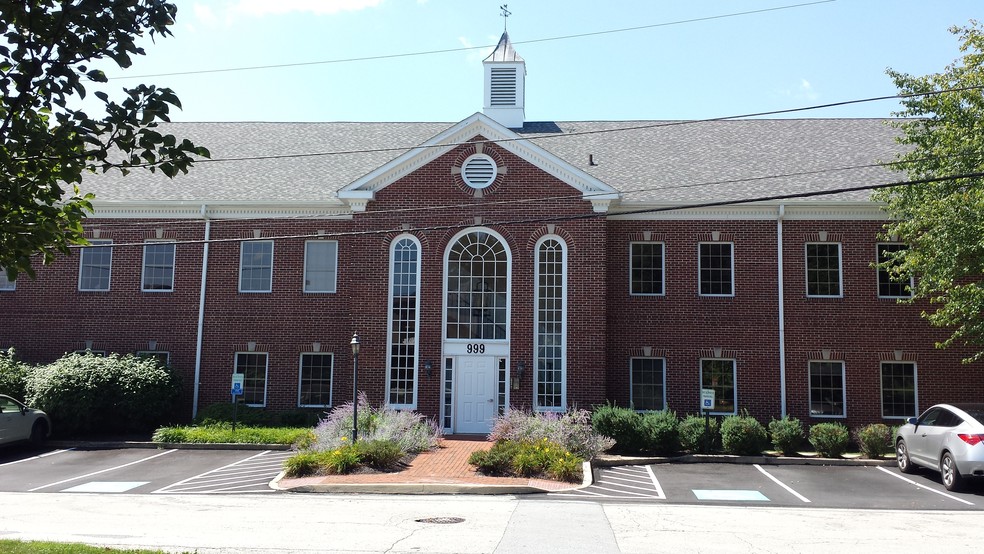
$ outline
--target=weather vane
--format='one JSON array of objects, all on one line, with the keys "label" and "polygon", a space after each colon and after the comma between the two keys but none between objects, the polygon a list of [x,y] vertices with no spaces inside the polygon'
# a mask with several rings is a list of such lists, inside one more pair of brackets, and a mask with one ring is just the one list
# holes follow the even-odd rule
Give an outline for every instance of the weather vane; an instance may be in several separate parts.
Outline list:
[{"label": "weather vane", "polygon": [[508,17],[513,13],[507,9],[508,7],[507,3],[500,6],[501,11],[501,15],[504,19],[504,32],[508,31],[507,30],[507,25]]}]

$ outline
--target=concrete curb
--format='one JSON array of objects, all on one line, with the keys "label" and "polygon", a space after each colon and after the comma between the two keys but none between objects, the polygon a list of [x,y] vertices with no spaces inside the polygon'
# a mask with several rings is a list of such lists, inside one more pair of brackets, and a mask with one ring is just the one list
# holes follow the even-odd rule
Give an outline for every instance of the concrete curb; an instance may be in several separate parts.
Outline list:
[{"label": "concrete curb", "polygon": [[896,464],[895,458],[867,459],[858,457],[844,458],[825,458],[809,456],[749,456],[688,454],[679,456],[657,457],[600,456],[590,462],[596,467],[612,467],[624,465],[645,465],[661,463],[719,463],[773,465],[806,465],[829,466],[891,466]]}]

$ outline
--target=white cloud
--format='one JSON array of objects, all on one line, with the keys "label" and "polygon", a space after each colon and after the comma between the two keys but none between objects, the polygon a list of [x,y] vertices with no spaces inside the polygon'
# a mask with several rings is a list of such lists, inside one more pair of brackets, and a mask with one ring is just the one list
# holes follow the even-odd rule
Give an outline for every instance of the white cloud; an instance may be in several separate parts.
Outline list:
[{"label": "white cloud", "polygon": [[490,55],[493,51],[498,41],[498,37],[490,37],[490,44],[492,45],[482,48],[477,48],[465,37],[459,37],[458,38],[459,43],[465,48],[469,48],[466,54],[466,59],[470,64],[479,63]]},{"label": "white cloud", "polygon": [[799,84],[795,86],[779,90],[777,95],[784,97],[792,98],[798,101],[817,101],[821,96],[821,94],[815,90],[812,84],[806,78],[801,78]]},{"label": "white cloud", "polygon": [[318,15],[328,15],[350,11],[357,11],[378,6],[384,0],[239,0],[233,9],[238,12],[253,15],[282,14],[296,12],[306,12]]}]

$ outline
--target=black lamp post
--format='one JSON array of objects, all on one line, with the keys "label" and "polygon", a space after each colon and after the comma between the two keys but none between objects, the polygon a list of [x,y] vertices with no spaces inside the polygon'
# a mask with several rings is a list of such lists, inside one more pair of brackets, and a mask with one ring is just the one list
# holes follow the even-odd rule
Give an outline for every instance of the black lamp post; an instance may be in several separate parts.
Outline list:
[{"label": "black lamp post", "polygon": [[350,343],[352,349],[354,369],[353,378],[353,419],[352,442],[353,444],[357,442],[358,438],[358,358],[360,347],[360,341],[358,333],[354,333]]}]

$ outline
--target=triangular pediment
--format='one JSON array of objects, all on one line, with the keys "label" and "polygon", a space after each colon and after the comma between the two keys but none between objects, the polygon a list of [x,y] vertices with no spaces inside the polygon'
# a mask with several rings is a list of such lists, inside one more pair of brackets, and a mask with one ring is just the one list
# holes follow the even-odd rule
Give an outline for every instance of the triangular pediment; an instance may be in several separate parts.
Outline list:
[{"label": "triangular pediment", "polygon": [[476,113],[339,190],[338,198],[348,204],[353,211],[365,211],[368,202],[374,199],[375,193],[429,163],[453,149],[469,142],[476,136],[480,136],[535,166],[581,192],[584,200],[592,202],[595,211],[601,213],[606,212],[611,202],[618,198],[618,193],[615,189],[557,156],[547,151],[521,135],[497,123],[483,114]]}]

